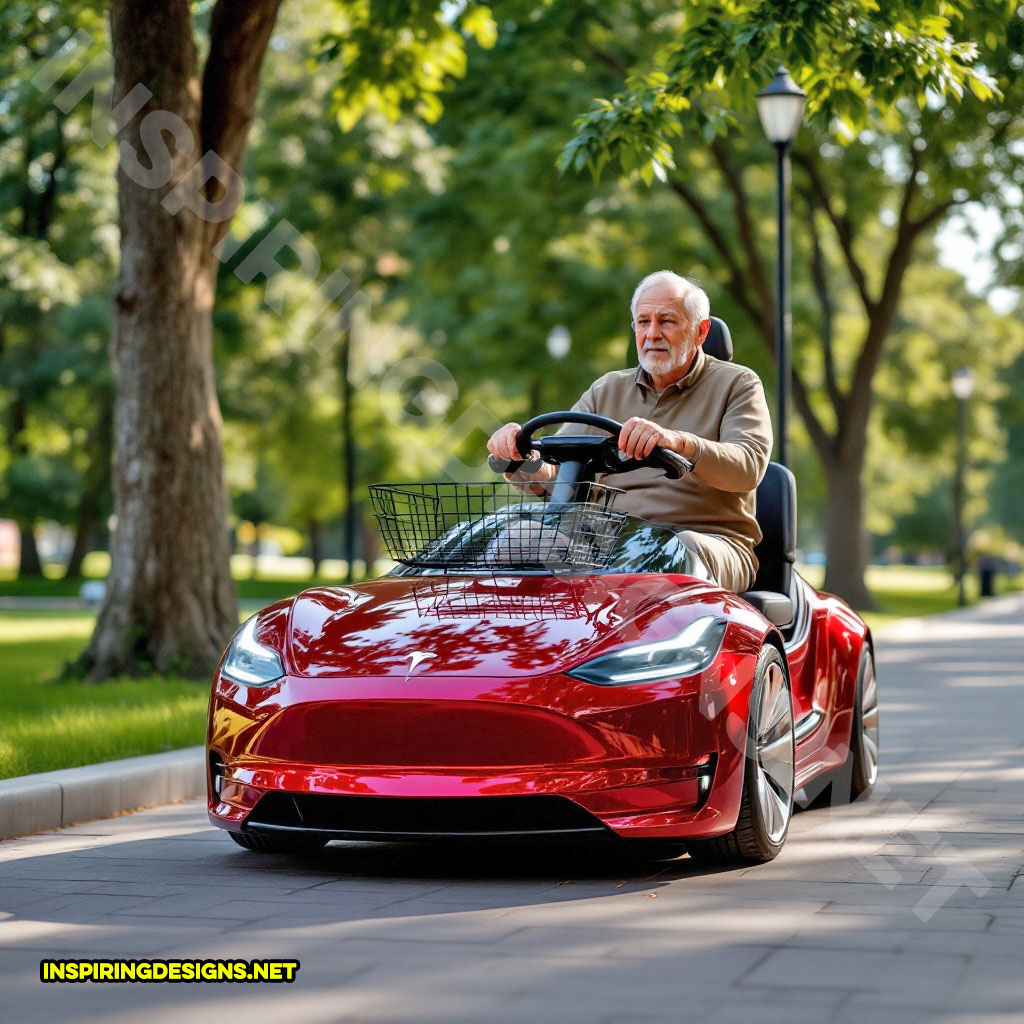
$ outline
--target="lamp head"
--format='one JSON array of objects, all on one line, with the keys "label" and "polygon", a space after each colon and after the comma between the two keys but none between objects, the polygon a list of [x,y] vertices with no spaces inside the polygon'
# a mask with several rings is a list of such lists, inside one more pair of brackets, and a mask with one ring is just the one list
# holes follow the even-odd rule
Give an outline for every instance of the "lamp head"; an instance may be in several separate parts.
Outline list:
[{"label": "lamp head", "polygon": [[951,388],[956,399],[960,401],[965,401],[971,397],[974,389],[974,382],[973,373],[970,367],[965,366],[954,370],[951,376]]},{"label": "lamp head", "polygon": [[546,340],[546,346],[551,357],[557,360],[565,359],[571,348],[571,334],[568,328],[564,325],[559,324],[551,328]]},{"label": "lamp head", "polygon": [[774,77],[767,87],[756,96],[759,117],[768,140],[775,145],[787,146],[793,142],[798,134],[807,97],[805,93],[795,84],[785,67],[780,66]]}]

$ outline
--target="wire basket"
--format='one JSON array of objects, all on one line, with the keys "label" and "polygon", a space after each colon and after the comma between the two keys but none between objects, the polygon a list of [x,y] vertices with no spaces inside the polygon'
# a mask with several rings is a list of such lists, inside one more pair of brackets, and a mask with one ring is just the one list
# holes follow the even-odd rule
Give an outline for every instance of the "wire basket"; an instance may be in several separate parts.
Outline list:
[{"label": "wire basket", "polygon": [[[417,610],[421,617],[456,620],[471,617],[475,619],[496,618],[547,621],[562,619],[591,618],[586,605],[574,588],[540,593],[522,592],[518,586],[493,588],[493,580],[474,580],[469,587],[460,586],[451,590],[439,589],[437,580],[414,587],[412,594]],[[447,584],[449,580],[442,578],[441,582]]]},{"label": "wire basket", "polygon": [[610,508],[620,490],[593,483],[579,485],[576,501],[563,503],[526,495],[509,482],[475,483],[377,484],[369,487],[371,501],[389,557],[406,565],[426,569],[500,571],[519,570],[543,570],[554,572],[603,568],[608,563],[625,518]]}]

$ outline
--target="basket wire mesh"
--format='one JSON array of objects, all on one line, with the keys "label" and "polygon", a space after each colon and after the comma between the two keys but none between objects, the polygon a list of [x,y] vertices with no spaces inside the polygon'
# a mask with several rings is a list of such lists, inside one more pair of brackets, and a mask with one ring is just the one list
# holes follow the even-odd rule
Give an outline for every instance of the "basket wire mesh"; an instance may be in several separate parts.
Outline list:
[{"label": "basket wire mesh", "polygon": [[539,497],[525,494],[509,482],[466,483],[378,484],[369,487],[371,501],[389,557],[413,567],[448,570],[544,570],[556,572],[602,568],[608,563],[625,518],[611,507],[620,490],[594,483],[580,485],[574,502],[550,502],[547,493]]},{"label": "basket wire mesh", "polygon": [[444,620],[492,618],[550,621],[554,619],[577,619],[581,617],[592,618],[587,606],[575,590],[537,593],[510,587],[484,589],[484,581],[474,581],[468,588],[438,589],[436,581],[413,590],[413,598],[420,617],[432,617]]}]

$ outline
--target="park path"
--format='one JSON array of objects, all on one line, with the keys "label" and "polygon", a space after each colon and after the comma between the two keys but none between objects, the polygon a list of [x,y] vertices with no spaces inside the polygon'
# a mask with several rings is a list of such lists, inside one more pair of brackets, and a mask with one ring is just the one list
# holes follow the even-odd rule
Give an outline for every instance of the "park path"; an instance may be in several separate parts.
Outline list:
[{"label": "park path", "polygon": [[[738,871],[700,872],[685,859],[645,867],[609,859],[607,852],[336,846],[315,862],[249,855],[207,826],[202,803],[195,801],[0,844],[0,1015],[11,1021],[177,1022],[181,1019],[310,1022],[439,1021],[622,1024],[783,1020],[791,1024],[1022,1020],[1024,1005],[1024,597],[899,626],[878,640],[884,760],[877,794],[861,805],[799,813],[783,855],[771,864]],[[302,967],[292,985],[41,985],[40,957],[155,957],[297,957]]]}]

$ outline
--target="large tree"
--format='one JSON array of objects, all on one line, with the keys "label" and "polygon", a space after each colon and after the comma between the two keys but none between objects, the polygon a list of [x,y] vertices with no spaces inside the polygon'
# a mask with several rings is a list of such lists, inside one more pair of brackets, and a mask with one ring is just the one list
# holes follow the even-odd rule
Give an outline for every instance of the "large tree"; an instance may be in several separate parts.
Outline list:
[{"label": "large tree", "polygon": [[[879,5],[861,0],[827,5],[741,0],[722,5],[690,0],[672,23],[662,52],[626,80],[621,94],[600,102],[577,123],[577,132],[562,154],[562,165],[599,173],[610,157],[626,172],[663,180],[715,248],[726,288],[768,350],[775,351],[772,267],[755,209],[768,199],[768,182],[757,169],[770,165],[752,110],[752,92],[769,80],[781,57],[808,93],[812,123],[797,148],[798,235],[804,228],[805,273],[819,302],[817,355],[796,362],[793,397],[827,478],[826,541],[828,560],[826,586],[862,606],[871,604],[863,578],[868,552],[865,535],[863,478],[874,382],[896,315],[915,247],[955,205],[996,193],[1021,160],[1013,142],[1021,135],[1019,52],[1024,23],[1014,5],[996,0],[968,9],[926,2]],[[852,287],[863,325],[859,345],[839,359],[834,345],[838,287],[834,254]],[[1005,100],[991,104],[1000,89]]]},{"label": "large tree", "polygon": [[[112,565],[106,596],[84,663],[91,676],[99,678],[148,666],[197,674],[210,666],[237,623],[237,603],[230,570],[219,406],[213,372],[211,319],[218,263],[212,250],[226,229],[227,217],[205,218],[200,204],[165,204],[168,194],[184,184],[211,202],[224,201],[220,180],[194,178],[202,155],[213,151],[232,169],[240,166],[255,111],[260,69],[281,0],[218,0],[212,11],[206,61],[201,69],[189,0],[171,0],[154,6],[141,0],[111,0],[110,17],[115,106],[143,87],[150,95],[120,129],[121,159],[118,172],[122,262],[116,292],[111,352],[116,374],[114,494],[117,520],[112,540]],[[155,124],[175,134],[173,145],[143,134]]]},{"label": "large tree", "polygon": [[[111,351],[116,375],[114,489],[116,522],[107,594],[82,665],[93,679],[152,668],[199,675],[209,670],[237,623],[237,603],[230,571],[220,413],[212,357],[212,321],[218,266],[215,249],[228,230],[238,197],[242,160],[256,112],[260,71],[282,0],[217,0],[212,6],[172,0],[155,5],[139,0],[110,0],[110,22],[114,69],[113,108],[119,147],[120,278],[117,286]],[[420,110],[428,118],[439,112],[438,94],[464,66],[463,31],[483,42],[494,33],[488,10],[472,3],[453,11],[434,0],[354,2],[339,1],[323,9],[323,57],[343,61],[336,88],[340,116],[352,117],[371,107]],[[205,61],[200,61],[193,13],[204,21]]]}]

